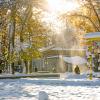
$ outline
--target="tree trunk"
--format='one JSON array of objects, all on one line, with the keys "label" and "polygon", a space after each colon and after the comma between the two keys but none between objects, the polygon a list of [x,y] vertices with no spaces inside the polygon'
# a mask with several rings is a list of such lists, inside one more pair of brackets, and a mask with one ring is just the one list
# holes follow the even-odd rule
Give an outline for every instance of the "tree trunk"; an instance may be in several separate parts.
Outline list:
[{"label": "tree trunk", "polygon": [[32,65],[32,61],[29,61],[29,73],[32,73],[33,71]]},{"label": "tree trunk", "polygon": [[28,71],[28,63],[25,59],[24,61],[25,65],[26,70],[25,68],[26,72],[25,72],[27,75]]},{"label": "tree trunk", "polygon": [[12,62],[11,66],[12,70],[12,74],[15,74],[14,62],[13,64]]},{"label": "tree trunk", "polygon": [[[15,29],[16,25],[15,27],[16,23],[15,19],[16,15],[15,17],[16,13],[16,6],[12,6],[11,11],[11,18],[10,21],[11,25],[10,29],[11,27],[10,31],[9,36],[10,34],[9,39],[10,45],[9,50],[10,48],[9,52],[10,50],[10,56],[12,54],[14,57],[14,53],[15,43]],[[14,65],[14,61],[12,61],[11,66],[12,70],[12,74],[16,73],[15,72]]]}]

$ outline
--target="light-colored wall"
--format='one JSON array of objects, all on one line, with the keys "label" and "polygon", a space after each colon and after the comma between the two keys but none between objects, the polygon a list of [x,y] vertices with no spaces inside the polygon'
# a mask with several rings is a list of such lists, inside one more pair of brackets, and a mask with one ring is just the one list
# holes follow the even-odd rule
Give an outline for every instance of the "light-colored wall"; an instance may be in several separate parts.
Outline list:
[{"label": "light-colored wall", "polygon": [[[73,64],[62,62],[65,64],[59,64],[60,62],[59,63],[59,58],[48,58],[50,59],[46,59],[45,61],[42,59],[33,60],[33,68],[36,67],[38,68],[38,71],[46,71],[53,72],[53,70],[56,70],[54,72],[67,72],[65,71],[70,72],[74,72],[74,67],[75,69],[76,65],[71,65]],[[78,65],[80,69],[81,74],[82,73],[88,71],[88,69],[86,65],[87,64],[82,64],[84,65]],[[64,68],[64,70],[61,70],[61,68]]]}]

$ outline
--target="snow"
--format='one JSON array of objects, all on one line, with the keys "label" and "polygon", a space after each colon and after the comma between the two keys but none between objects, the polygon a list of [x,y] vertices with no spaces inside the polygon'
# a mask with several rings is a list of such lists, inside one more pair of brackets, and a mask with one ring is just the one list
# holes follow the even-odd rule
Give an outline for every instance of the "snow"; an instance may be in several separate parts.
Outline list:
[{"label": "snow", "polygon": [[[0,79],[0,100],[39,100],[39,94],[41,94],[41,90],[42,91],[43,97],[47,97],[46,96],[43,96],[44,94],[50,99],[48,100],[99,100],[100,94],[100,79],[95,78],[92,80],[90,80],[85,77],[77,78],[77,76],[71,78],[71,74],[65,74],[66,76],[68,75],[67,79],[61,79],[63,78],[55,79],[51,78],[47,79],[41,78],[34,78],[11,79]],[[42,100],[42,96],[41,98],[41,100]]]},{"label": "snow", "polygon": [[89,33],[85,34],[85,38],[100,38],[100,32],[91,32],[93,33]]},{"label": "snow", "polygon": [[60,56],[48,56],[50,57],[46,57],[49,58],[58,58]]},{"label": "snow", "polygon": [[49,45],[51,46],[40,48],[39,50],[40,52],[44,52],[48,50],[49,50],[55,46],[53,45]]},{"label": "snow", "polygon": [[63,57],[64,61],[70,63],[77,65],[82,64],[83,64],[87,63],[86,59],[79,56],[76,56],[72,57]]},{"label": "snow", "polygon": [[63,79],[86,79],[88,74],[90,73],[84,73],[86,74],[80,73],[82,74],[76,74],[72,72],[73,73],[68,72],[67,73],[63,73],[59,76]]},{"label": "snow", "polygon": [[48,100],[48,94],[44,91],[40,91],[39,94],[39,100]]},{"label": "snow", "polygon": [[63,51],[61,50],[72,51],[85,51],[85,49],[83,48],[65,48],[59,47],[55,47],[55,45],[50,45],[52,46],[44,47],[39,49],[40,52],[44,52],[48,50],[55,50],[53,51],[57,50],[61,51],[59,50]]},{"label": "snow", "polygon": [[73,51],[84,51],[86,50],[82,48],[78,49],[80,48],[68,48],[70,49],[66,48],[56,47],[51,49],[52,50],[60,50]]}]

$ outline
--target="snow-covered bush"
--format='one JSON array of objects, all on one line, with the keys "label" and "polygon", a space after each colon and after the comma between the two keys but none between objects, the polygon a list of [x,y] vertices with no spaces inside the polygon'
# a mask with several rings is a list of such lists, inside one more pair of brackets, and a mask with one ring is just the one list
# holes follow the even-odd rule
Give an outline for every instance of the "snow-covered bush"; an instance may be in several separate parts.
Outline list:
[{"label": "snow-covered bush", "polygon": [[48,95],[45,91],[40,91],[39,94],[39,99],[37,100],[49,100]]}]

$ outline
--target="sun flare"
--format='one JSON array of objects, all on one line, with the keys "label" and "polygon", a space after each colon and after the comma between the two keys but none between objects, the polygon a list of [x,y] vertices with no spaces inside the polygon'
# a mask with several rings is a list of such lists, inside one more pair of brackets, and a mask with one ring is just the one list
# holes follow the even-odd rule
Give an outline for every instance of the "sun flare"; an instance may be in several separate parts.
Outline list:
[{"label": "sun flare", "polygon": [[55,13],[59,13],[70,12],[77,9],[79,6],[78,2],[77,2],[74,0],[68,0],[70,1],[66,0],[47,0],[48,4],[48,10]]},{"label": "sun flare", "polygon": [[51,30],[55,31],[56,34],[60,34],[66,27],[66,25],[63,20],[60,20],[56,14],[50,13],[52,14],[46,13],[42,14],[44,15],[42,19],[43,22],[46,22],[44,23],[48,25],[53,29]]},{"label": "sun flare", "polygon": [[56,34],[60,34],[63,33],[66,28],[66,21],[63,19],[58,18],[61,16],[59,15],[61,15],[68,12],[69,13],[73,12],[73,11],[77,10],[77,9],[79,6],[78,2],[75,1],[77,0],[47,0],[47,6],[46,7],[47,11],[44,15],[42,19],[42,21],[49,25],[51,26],[49,27],[51,27],[53,31],[55,31]]}]

